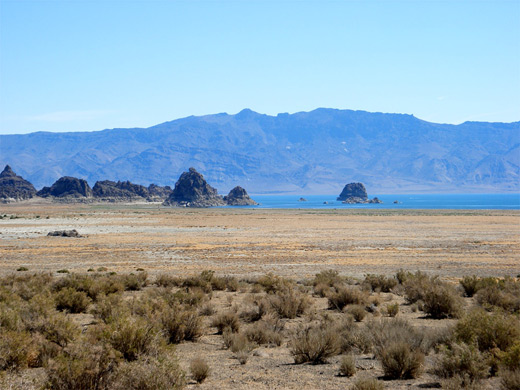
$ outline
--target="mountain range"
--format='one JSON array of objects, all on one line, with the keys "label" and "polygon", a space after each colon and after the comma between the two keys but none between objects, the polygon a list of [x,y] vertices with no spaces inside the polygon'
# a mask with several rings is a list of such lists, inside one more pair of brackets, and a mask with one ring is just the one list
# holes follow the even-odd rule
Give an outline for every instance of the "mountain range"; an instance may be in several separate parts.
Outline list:
[{"label": "mountain range", "polygon": [[50,185],[61,176],[72,176],[85,179],[91,184],[99,180],[126,180],[146,186],[151,183],[174,186],[179,175],[189,167],[195,167],[222,194],[238,184],[254,194],[270,193],[337,194],[348,182],[363,182],[371,194],[393,193],[456,192],[464,193],[475,192],[492,193],[520,191],[520,122],[508,123],[466,122],[458,125],[431,123],[409,115],[321,108],[313,111],[269,116],[245,109],[235,115],[221,114],[186,117],[146,128],[111,129],[102,131],[61,133],[41,132],[19,135],[0,135],[0,166],[8,164],[19,174],[39,188]]}]

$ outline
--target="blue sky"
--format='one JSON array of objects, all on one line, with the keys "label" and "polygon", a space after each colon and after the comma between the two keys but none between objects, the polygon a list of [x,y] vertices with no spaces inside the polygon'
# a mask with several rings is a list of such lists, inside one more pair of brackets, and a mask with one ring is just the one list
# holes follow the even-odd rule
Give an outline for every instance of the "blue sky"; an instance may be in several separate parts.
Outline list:
[{"label": "blue sky", "polygon": [[233,114],[246,107],[262,113],[297,112],[323,107],[412,114],[429,122],[460,123],[467,120],[512,122],[520,120],[520,1],[114,1],[0,1],[0,134],[40,131],[86,131],[117,127],[144,127],[186,116],[226,112]]}]

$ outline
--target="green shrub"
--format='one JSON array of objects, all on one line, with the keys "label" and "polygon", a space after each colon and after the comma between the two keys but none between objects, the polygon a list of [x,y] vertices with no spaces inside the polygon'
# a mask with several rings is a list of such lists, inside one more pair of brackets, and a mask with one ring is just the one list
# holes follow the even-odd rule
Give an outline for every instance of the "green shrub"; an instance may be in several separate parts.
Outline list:
[{"label": "green shrub", "polygon": [[195,311],[186,311],[179,307],[166,307],[159,315],[159,321],[162,329],[167,339],[171,343],[176,344],[182,341],[196,341],[202,334],[202,323],[201,319]]},{"label": "green shrub", "polygon": [[321,284],[322,285],[330,287],[337,286],[341,285],[344,281],[339,275],[338,271],[330,269],[331,270],[324,270],[317,274],[315,276],[312,283],[314,287],[316,287]]},{"label": "green shrub", "polygon": [[386,306],[386,312],[389,317],[394,317],[398,314],[399,310],[399,304],[397,303],[393,303],[395,304],[390,304]]},{"label": "green shrub", "polygon": [[466,276],[462,279],[459,282],[462,287],[464,291],[464,295],[467,297],[473,297],[473,296],[479,289],[479,279],[477,276],[473,275],[471,276]]},{"label": "green shrub", "polygon": [[55,295],[56,309],[61,311],[65,310],[71,313],[81,313],[85,312],[89,305],[91,301],[88,297],[86,293],[82,291],[76,291],[75,289],[67,287],[61,290]]},{"label": "green shrub", "polygon": [[185,385],[185,374],[180,367],[176,359],[172,357],[163,355],[157,358],[148,356],[139,358],[139,360],[122,364],[117,371],[116,377],[110,389],[117,390],[177,390],[182,389]]},{"label": "green shrub", "polygon": [[372,291],[389,292],[398,284],[398,280],[392,277],[388,277],[381,275],[367,274],[362,284],[363,286],[367,286]]},{"label": "green shrub", "polygon": [[451,378],[455,377],[461,379],[464,386],[489,376],[489,368],[486,357],[475,347],[471,345],[454,343],[449,347],[445,347],[435,366],[434,373],[442,378]]},{"label": "green shrub", "polygon": [[307,362],[315,364],[325,363],[326,359],[339,353],[340,347],[340,341],[336,330],[329,326],[315,327],[317,326],[310,326],[299,330],[291,340],[289,344],[290,346],[290,351],[294,358],[296,364],[301,364]]},{"label": "green shrub", "polygon": [[353,304],[357,305],[361,305],[366,304],[367,298],[366,294],[361,291],[357,288],[351,287],[339,287],[336,292],[330,294],[328,298],[329,308],[341,311],[345,306]]},{"label": "green shrub", "polygon": [[47,382],[45,388],[55,390],[90,390],[94,389],[101,390],[105,390],[112,389],[111,384],[111,377],[116,367],[116,356],[112,350],[101,346],[92,345],[87,342],[76,345],[72,349],[62,353],[54,360],[50,361],[46,370],[47,374]]},{"label": "green shrub", "polygon": [[127,275],[122,276],[122,281],[125,290],[130,291],[137,291],[141,289],[146,286],[147,282],[147,278],[148,276],[146,272],[140,272],[136,274],[131,273]]},{"label": "green shrub", "polygon": [[439,282],[437,276],[431,277],[419,271],[414,274],[408,274],[403,283],[406,301],[410,304],[423,300],[425,296],[431,287]]},{"label": "green shrub", "polygon": [[0,370],[16,370],[26,368],[31,358],[31,354],[35,353],[35,347],[31,335],[27,332],[20,332],[0,330]]},{"label": "green shrub", "polygon": [[390,379],[410,379],[417,378],[421,373],[424,360],[424,354],[417,350],[413,350],[409,344],[404,342],[397,342],[388,344],[380,353],[380,358],[385,376]]},{"label": "green shrub", "polygon": [[446,284],[437,283],[429,286],[422,299],[423,301],[423,311],[431,317],[435,319],[452,318],[459,318],[462,313],[463,305],[462,298],[458,296],[454,288]]},{"label": "green shrub", "polygon": [[288,288],[292,288],[295,283],[290,280],[277,276],[271,273],[269,273],[257,279],[256,283],[262,287],[264,291],[270,294],[280,290],[284,290]]},{"label": "green shrub", "polygon": [[205,360],[201,358],[196,358],[191,361],[190,366],[190,371],[193,378],[197,383],[201,383],[205,381],[210,372],[210,370],[209,366]]},{"label": "green shrub", "polygon": [[455,326],[455,334],[457,339],[468,344],[475,343],[481,351],[488,351],[494,348],[497,348],[502,351],[506,351],[512,346],[520,340],[520,320],[516,316],[499,313],[487,313],[483,310],[475,309],[462,318]]},{"label": "green shrub", "polygon": [[343,356],[340,361],[340,365],[339,370],[340,375],[343,376],[349,377],[353,376],[356,372],[355,358],[351,355],[347,355],[349,356]]},{"label": "green shrub", "polygon": [[56,314],[51,314],[41,319],[36,330],[40,332],[46,339],[62,347],[65,347],[79,335],[80,329],[69,317],[62,313],[54,313]]},{"label": "green shrub", "polygon": [[132,361],[137,360],[139,356],[156,352],[160,346],[162,340],[158,331],[155,327],[143,318],[135,317],[120,318],[118,321],[112,323],[104,330],[104,338],[111,344],[113,348],[120,352],[127,361]]}]

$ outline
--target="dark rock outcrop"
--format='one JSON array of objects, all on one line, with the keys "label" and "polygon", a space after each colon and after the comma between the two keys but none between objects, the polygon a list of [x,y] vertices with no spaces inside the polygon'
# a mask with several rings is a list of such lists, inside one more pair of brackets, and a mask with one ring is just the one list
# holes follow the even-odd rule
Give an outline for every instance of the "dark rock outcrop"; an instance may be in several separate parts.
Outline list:
[{"label": "dark rock outcrop", "polygon": [[258,205],[258,203],[251,199],[245,189],[239,186],[236,186],[230,191],[228,195],[224,197],[224,201],[231,206],[239,206]]},{"label": "dark rock outcrop", "polygon": [[365,186],[361,183],[350,183],[345,186],[343,190],[337,199],[341,201],[346,204],[366,204],[370,203],[377,204],[384,203],[376,197],[372,199],[368,199],[367,192]]},{"label": "dark rock outcrop", "polygon": [[111,201],[121,201],[144,200],[148,199],[150,194],[147,188],[141,185],[134,184],[129,181],[120,182],[122,181],[115,182],[108,180],[96,182],[93,188],[93,193],[94,197]]},{"label": "dark rock outcrop", "polygon": [[14,201],[30,199],[36,195],[36,190],[32,184],[28,181],[19,176],[13,171],[9,165],[6,165],[4,169],[0,174],[0,200],[5,201],[9,201],[14,200]]},{"label": "dark rock outcrop", "polygon": [[365,186],[361,183],[350,183],[345,186],[343,190],[337,199],[337,200],[341,201],[345,201],[349,198],[359,198],[363,200],[367,200],[368,198],[367,192]]},{"label": "dark rock outcrop", "polygon": [[167,206],[186,207],[203,207],[222,206],[226,204],[223,199],[217,192],[217,190],[209,185],[201,174],[197,172],[194,168],[190,168],[188,172],[182,173],[179,179],[176,183],[173,191],[163,205]]},{"label": "dark rock outcrop", "polygon": [[61,230],[53,231],[48,233],[47,236],[53,236],[66,237],[70,237],[77,238],[82,237],[75,228],[72,230]]},{"label": "dark rock outcrop", "polygon": [[170,186],[159,186],[155,184],[150,184],[148,188],[149,195],[151,200],[164,200],[168,198],[173,191]]},{"label": "dark rock outcrop", "polygon": [[59,179],[50,187],[45,187],[41,190],[37,192],[37,195],[43,197],[66,198],[90,198],[93,196],[93,192],[91,188],[87,182],[83,179],[77,179],[79,178],[65,176]]}]

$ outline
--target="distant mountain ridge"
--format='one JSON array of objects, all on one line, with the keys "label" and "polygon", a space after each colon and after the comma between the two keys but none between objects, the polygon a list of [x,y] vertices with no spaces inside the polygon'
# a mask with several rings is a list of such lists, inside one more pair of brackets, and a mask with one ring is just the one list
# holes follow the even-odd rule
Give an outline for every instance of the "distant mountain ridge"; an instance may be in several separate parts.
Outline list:
[{"label": "distant mountain ridge", "polygon": [[0,135],[0,166],[10,164],[14,170],[39,188],[50,185],[61,176],[72,176],[85,179],[92,184],[99,180],[128,181],[146,186],[151,183],[173,186],[180,174],[189,167],[195,167],[221,193],[226,193],[237,184],[247,188],[249,193],[339,194],[346,182],[363,182],[372,194],[415,192],[502,192],[520,191],[520,122],[506,123],[468,122],[458,125],[440,124],[423,121],[411,115],[378,113],[320,108],[313,111],[269,116],[246,109],[235,115],[221,114],[182,118],[147,128],[114,129],[93,132],[63,133],[40,132],[21,135]]}]

